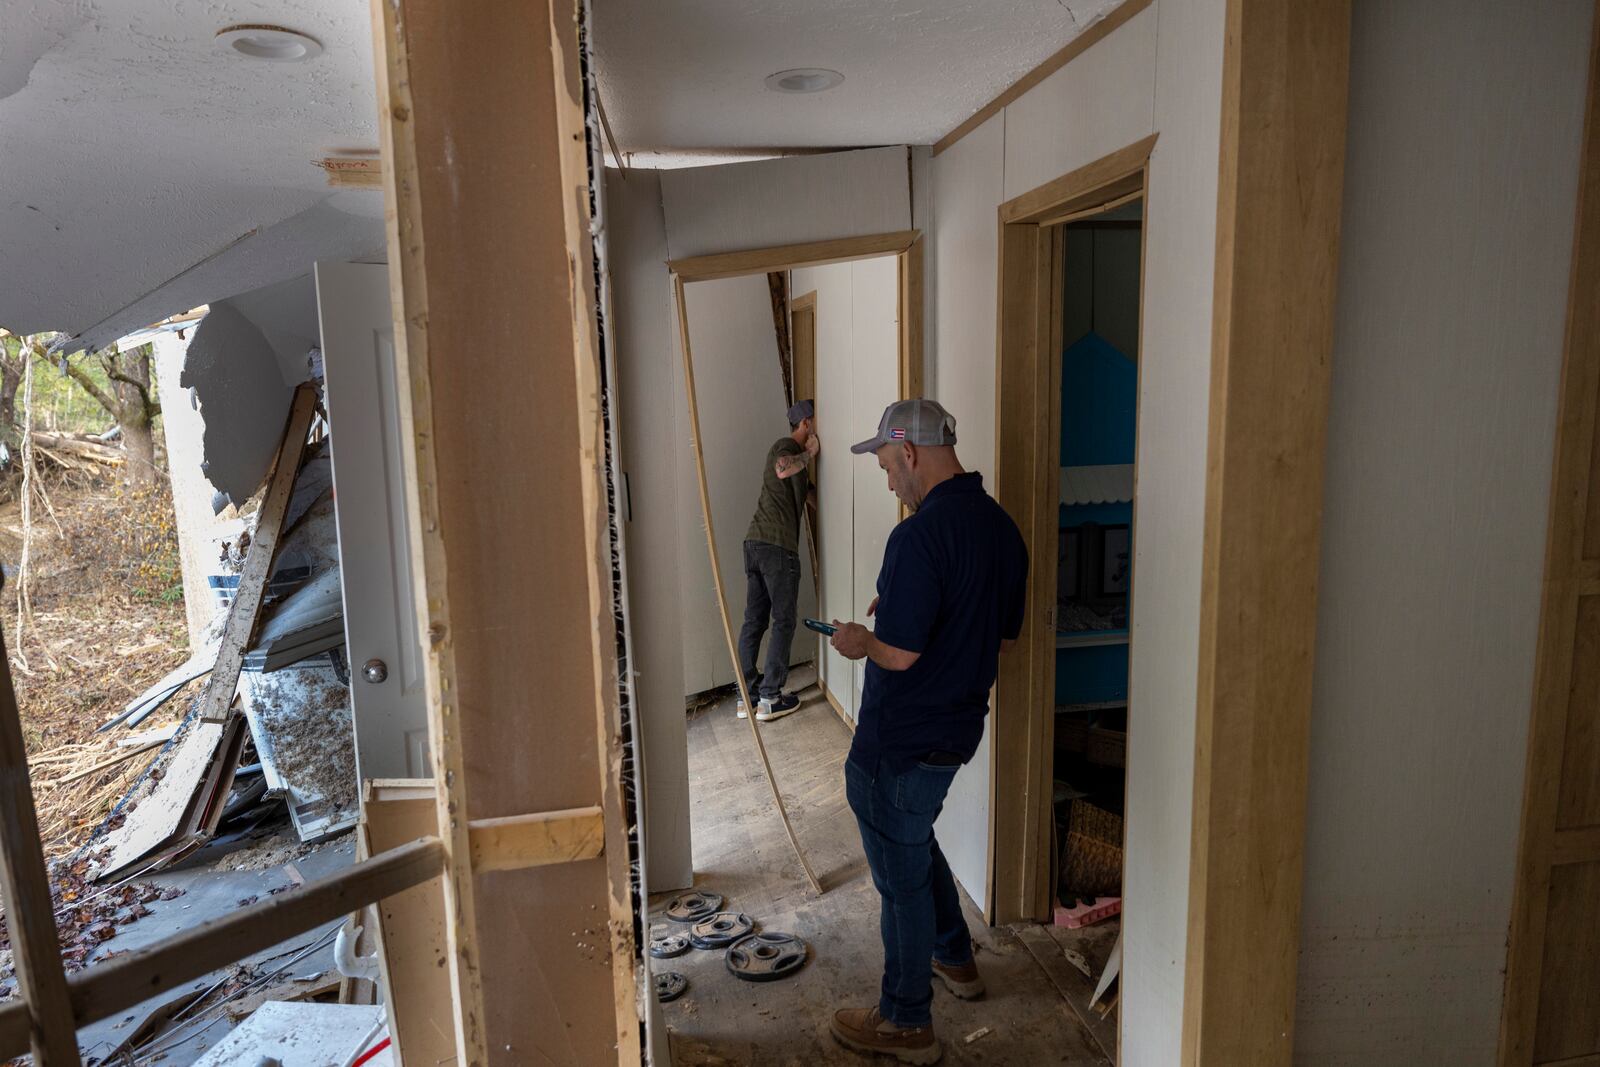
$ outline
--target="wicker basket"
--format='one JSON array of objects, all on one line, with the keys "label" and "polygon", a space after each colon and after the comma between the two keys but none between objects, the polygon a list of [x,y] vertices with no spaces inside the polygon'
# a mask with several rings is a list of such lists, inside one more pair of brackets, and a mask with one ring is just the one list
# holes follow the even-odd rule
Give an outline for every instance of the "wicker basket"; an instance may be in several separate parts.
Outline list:
[{"label": "wicker basket", "polygon": [[1122,837],[1123,821],[1121,817],[1079,798],[1072,803],[1066,845],[1066,859],[1062,887],[1069,892],[1090,896],[1117,896],[1121,894],[1123,861]]}]

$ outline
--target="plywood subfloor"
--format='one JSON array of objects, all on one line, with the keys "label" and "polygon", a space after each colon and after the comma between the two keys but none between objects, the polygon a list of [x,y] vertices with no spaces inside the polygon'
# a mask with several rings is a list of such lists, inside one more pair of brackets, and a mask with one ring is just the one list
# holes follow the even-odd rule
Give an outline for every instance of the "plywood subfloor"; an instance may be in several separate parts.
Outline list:
[{"label": "plywood subfloor", "polygon": [[[850,736],[836,715],[811,689],[803,710],[761,729],[802,846],[828,893],[812,897],[775,813],[746,722],[735,718],[731,699],[698,714],[689,725],[690,785],[696,888],[723,893],[729,908],[748,912],[766,929],[796,933],[811,943],[811,959],[799,974],[777,983],[743,983],[726,971],[722,952],[695,951],[673,960],[653,960],[653,968],[686,974],[691,985],[683,997],[664,1006],[676,1066],[860,1064],[868,1061],[835,1045],[827,1024],[836,1007],[869,1005],[877,1000],[882,961],[878,929],[879,902],[866,868],[857,829],[844,797],[842,773]],[[987,929],[975,912],[968,914],[990,995],[982,1002],[960,1003],[940,987],[934,1001],[935,1026],[946,1046],[945,1064],[1088,1065],[1108,1062],[1029,952],[1009,931]],[[984,1027],[992,1031],[968,1045],[962,1039]],[[674,894],[651,898],[655,913]]]}]

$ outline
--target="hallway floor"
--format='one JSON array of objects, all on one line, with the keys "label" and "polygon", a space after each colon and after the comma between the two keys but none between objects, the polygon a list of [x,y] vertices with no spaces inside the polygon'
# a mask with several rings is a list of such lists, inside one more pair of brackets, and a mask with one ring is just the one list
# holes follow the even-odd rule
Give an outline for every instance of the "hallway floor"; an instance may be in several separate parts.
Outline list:
[{"label": "hallway floor", "polygon": [[[832,1038],[827,1023],[835,1007],[875,1003],[881,972],[877,898],[843,792],[842,765],[849,746],[849,731],[814,688],[799,712],[760,728],[802,846],[826,893],[819,898],[812,894],[787,842],[745,720],[736,719],[732,698],[699,713],[688,725],[696,888],[723,894],[727,910],[745,911],[764,929],[797,934],[810,943],[811,957],[799,974],[775,983],[738,981],[724,966],[723,952],[694,950],[676,959],[650,961],[654,970],[682,972],[690,982],[686,994],[665,1006],[675,1067],[753,1065],[865,1064],[869,1060],[841,1048]],[[978,1002],[960,1002],[938,987],[933,1010],[946,1064],[1043,1065],[1108,1063],[1034,957],[1009,931],[986,928],[977,912],[968,913],[989,993]],[[682,930],[659,915],[672,892],[651,897],[652,926]]]}]

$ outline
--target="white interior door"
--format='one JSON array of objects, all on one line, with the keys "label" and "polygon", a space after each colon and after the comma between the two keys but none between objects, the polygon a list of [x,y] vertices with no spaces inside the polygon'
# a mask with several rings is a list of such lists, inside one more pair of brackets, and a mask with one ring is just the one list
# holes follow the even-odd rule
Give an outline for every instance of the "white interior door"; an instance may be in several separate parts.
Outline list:
[{"label": "white interior door", "polygon": [[421,642],[413,599],[402,443],[404,396],[397,380],[387,265],[317,263],[316,274],[328,413],[332,439],[334,488],[359,775],[363,778],[431,778]]}]

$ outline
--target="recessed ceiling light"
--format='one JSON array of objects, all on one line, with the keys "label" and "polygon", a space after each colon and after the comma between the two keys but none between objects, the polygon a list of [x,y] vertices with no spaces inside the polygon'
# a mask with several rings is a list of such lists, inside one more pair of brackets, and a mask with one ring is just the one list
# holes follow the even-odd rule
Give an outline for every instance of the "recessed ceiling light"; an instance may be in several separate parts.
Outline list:
[{"label": "recessed ceiling light", "polygon": [[218,30],[215,38],[218,44],[238,54],[251,58],[274,62],[296,62],[315,57],[322,52],[322,45],[312,37],[283,27],[261,24],[239,24]]},{"label": "recessed ceiling light", "polygon": [[776,72],[765,79],[765,84],[769,90],[787,93],[812,93],[824,91],[836,87],[844,81],[844,75],[834,70],[822,68],[798,68]]}]

